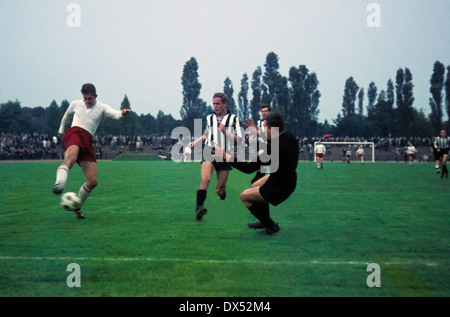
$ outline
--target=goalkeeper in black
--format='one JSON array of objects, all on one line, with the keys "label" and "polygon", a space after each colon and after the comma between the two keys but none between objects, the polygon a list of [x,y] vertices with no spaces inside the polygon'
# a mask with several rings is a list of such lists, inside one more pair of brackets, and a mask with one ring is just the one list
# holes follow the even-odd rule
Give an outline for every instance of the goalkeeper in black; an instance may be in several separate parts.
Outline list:
[{"label": "goalkeeper in black", "polygon": [[[273,144],[275,139],[278,138],[279,145],[278,158],[278,169],[253,183],[251,187],[243,191],[240,195],[240,197],[244,204],[249,210],[259,221],[247,224],[250,229],[262,229],[261,235],[269,235],[278,232],[281,227],[270,218],[269,203],[275,206],[285,201],[294,192],[297,182],[297,175],[296,170],[298,163],[298,159],[299,147],[296,138],[288,132],[284,132],[284,122],[280,114],[273,113],[267,116],[264,124],[267,129],[267,138]],[[258,170],[263,165],[259,159],[257,162],[235,162],[230,154],[223,153],[225,161],[233,167],[245,173],[250,174]],[[274,161],[273,156],[278,154],[272,152],[272,162]],[[278,132],[273,128],[278,128]]]}]

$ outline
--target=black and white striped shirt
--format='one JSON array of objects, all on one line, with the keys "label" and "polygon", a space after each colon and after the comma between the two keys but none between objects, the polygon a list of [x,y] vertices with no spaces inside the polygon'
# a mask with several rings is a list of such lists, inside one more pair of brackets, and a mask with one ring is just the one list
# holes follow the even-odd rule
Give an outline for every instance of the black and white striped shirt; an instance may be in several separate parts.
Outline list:
[{"label": "black and white striped shirt", "polygon": [[206,140],[205,142],[206,146],[213,147],[216,143],[225,148],[225,149],[230,148],[234,145],[234,140],[227,138],[225,134],[219,129],[219,125],[223,124],[229,132],[242,138],[242,134],[239,119],[237,116],[229,112],[223,116],[223,118],[219,121],[216,114],[211,114],[206,117],[207,128],[205,132]]},{"label": "black and white striped shirt", "polygon": [[266,127],[264,125],[264,119],[257,121],[256,128],[258,129],[259,133],[259,138],[258,138],[260,142],[262,142],[266,143],[267,139],[265,135],[266,133]]},{"label": "black and white striped shirt", "polygon": [[434,147],[437,149],[448,149],[449,147],[450,141],[450,137],[441,138],[440,136],[438,137],[437,137],[434,143]]}]

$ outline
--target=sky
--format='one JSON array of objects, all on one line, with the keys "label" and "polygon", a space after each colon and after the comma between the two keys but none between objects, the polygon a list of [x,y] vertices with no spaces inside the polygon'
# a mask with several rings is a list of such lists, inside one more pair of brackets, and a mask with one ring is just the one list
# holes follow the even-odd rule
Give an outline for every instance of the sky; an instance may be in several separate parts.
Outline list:
[{"label": "sky", "polygon": [[[241,81],[244,72],[250,77],[258,66],[263,68],[268,52],[274,52],[279,56],[280,74],[288,76],[290,67],[304,65],[318,76],[321,95],[319,121],[332,121],[342,109],[342,100],[345,82],[351,76],[366,92],[370,82],[374,81],[379,91],[385,89],[389,78],[394,82],[398,68],[409,68],[413,76],[415,107],[429,113],[430,83],[434,63],[438,60],[446,66],[450,66],[450,1],[446,0],[254,0],[17,0],[0,0],[0,103],[18,99],[23,107],[49,106],[52,101],[81,99],[80,89],[83,83],[90,82],[96,85],[99,100],[118,109],[125,95],[129,98],[132,110],[138,113],[156,116],[159,110],[179,120],[183,100],[181,78],[184,65],[191,57],[195,57],[199,65],[199,80],[202,85],[200,97],[211,105],[213,93],[222,91],[227,77],[232,80],[236,103]],[[363,105],[367,106],[367,94]]]}]

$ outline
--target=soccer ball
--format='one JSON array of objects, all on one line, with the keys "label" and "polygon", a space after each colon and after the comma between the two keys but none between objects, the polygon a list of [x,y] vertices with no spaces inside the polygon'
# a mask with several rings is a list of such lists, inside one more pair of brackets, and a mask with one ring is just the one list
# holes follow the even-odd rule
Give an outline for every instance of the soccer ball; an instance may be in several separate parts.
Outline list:
[{"label": "soccer ball", "polygon": [[73,211],[79,209],[81,205],[81,201],[79,197],[73,192],[67,192],[61,197],[60,204],[62,208],[69,211]]}]

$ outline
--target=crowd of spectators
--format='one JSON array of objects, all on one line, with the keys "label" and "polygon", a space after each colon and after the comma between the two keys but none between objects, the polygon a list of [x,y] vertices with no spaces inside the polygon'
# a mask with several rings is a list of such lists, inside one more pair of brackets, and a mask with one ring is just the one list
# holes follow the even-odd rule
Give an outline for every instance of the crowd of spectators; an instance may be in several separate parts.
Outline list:
[{"label": "crowd of spectators", "polygon": [[[63,158],[63,151],[60,145],[61,140],[57,137],[46,134],[34,133],[0,133],[0,160],[26,160],[57,159],[59,160]],[[150,135],[134,136],[118,135],[106,135],[102,136],[95,136],[93,142],[95,151],[98,159],[107,158],[112,158],[109,154],[106,158],[105,152],[113,153],[114,156],[123,152],[140,152],[152,150],[165,153],[170,152],[170,148],[178,140],[172,140],[169,135],[162,136]],[[368,138],[358,137],[339,137],[330,136],[326,137],[298,138],[301,153],[312,153],[314,144],[317,140],[337,142],[374,142],[376,150],[381,151],[396,153],[400,155],[410,142],[417,147],[429,147],[433,140],[430,138],[408,137],[372,137]]]},{"label": "crowd of spectators", "polygon": [[62,152],[56,147],[59,141],[56,136],[50,136],[46,134],[34,133],[23,133],[19,134],[11,133],[0,133],[0,160],[28,160],[51,159],[62,159]]}]

